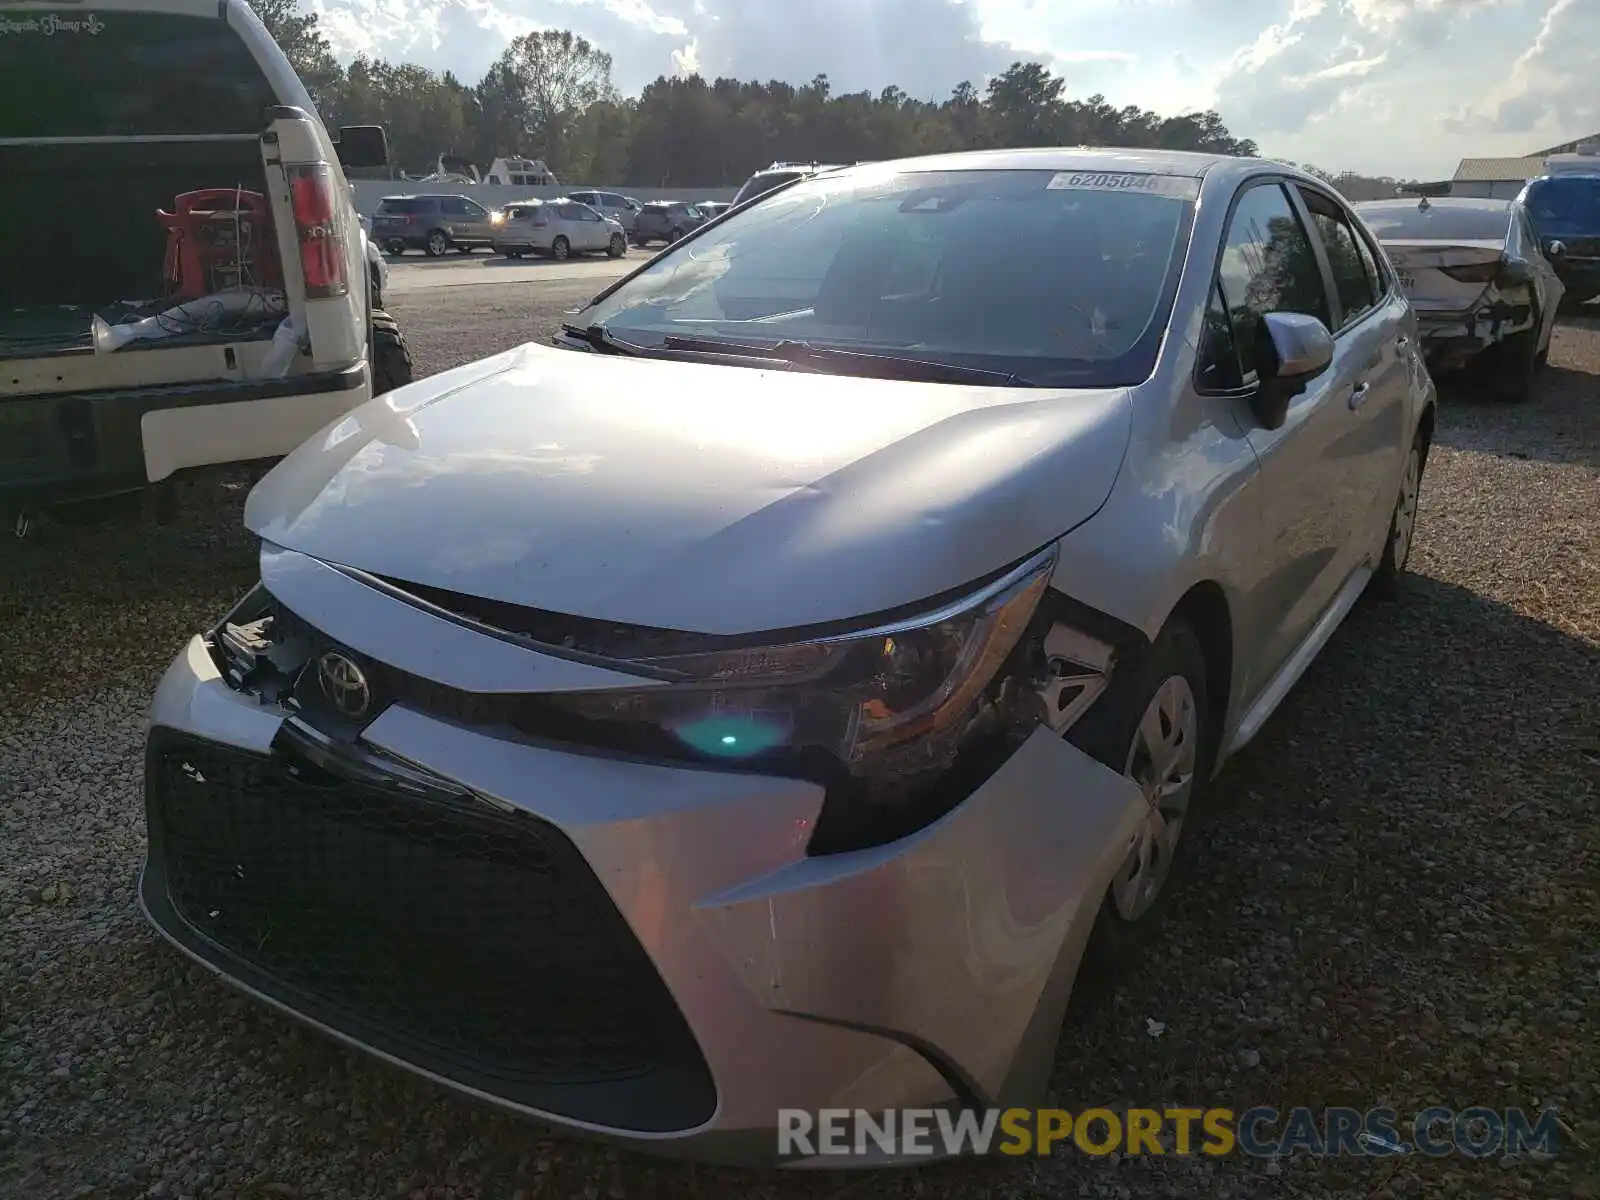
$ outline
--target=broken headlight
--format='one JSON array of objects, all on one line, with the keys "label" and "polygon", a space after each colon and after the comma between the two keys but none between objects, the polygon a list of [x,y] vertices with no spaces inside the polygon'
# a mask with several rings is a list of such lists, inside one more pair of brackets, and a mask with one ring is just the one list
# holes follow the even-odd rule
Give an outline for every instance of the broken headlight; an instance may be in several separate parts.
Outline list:
[{"label": "broken headlight", "polygon": [[838,847],[883,841],[917,827],[959,801],[963,787],[960,760],[982,757],[981,746],[992,745],[1001,756],[1013,750],[1021,712],[1029,729],[1043,722],[1062,729],[1099,693],[1092,666],[1063,667],[1046,653],[1055,649],[1041,607],[1058,557],[1053,546],[957,600],[921,615],[839,635],[739,649],[630,658],[629,663],[664,681],[634,689],[537,697],[544,713],[597,730],[634,731],[637,737],[604,740],[673,750],[672,755],[810,778],[827,786],[829,798],[820,826],[850,824]]}]

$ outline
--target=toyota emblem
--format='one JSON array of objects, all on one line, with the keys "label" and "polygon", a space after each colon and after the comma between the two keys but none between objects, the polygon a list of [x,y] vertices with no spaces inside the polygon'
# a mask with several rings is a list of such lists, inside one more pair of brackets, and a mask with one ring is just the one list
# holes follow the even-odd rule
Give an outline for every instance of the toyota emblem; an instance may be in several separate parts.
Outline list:
[{"label": "toyota emblem", "polygon": [[323,694],[338,712],[345,717],[358,718],[366,714],[371,702],[371,691],[367,678],[357,664],[345,655],[329,650],[320,656],[317,666],[318,681]]}]

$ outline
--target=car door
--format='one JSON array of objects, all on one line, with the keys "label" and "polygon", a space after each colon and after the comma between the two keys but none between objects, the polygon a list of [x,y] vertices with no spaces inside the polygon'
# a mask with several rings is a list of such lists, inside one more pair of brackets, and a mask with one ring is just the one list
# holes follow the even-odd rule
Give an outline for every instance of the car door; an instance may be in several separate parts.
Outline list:
[{"label": "car door", "polygon": [[493,234],[490,211],[483,205],[469,199],[464,199],[465,215],[471,230],[470,236],[474,241],[486,243],[492,238]]},{"label": "car door", "polygon": [[575,232],[573,246],[575,250],[588,251],[604,248],[607,231],[598,213],[587,204],[571,204]]},{"label": "car door", "polygon": [[[1244,400],[1239,401],[1239,419],[1260,465],[1260,537],[1246,601],[1262,657],[1256,678],[1268,679],[1303,641],[1340,590],[1351,570],[1351,529],[1364,516],[1368,498],[1343,478],[1351,434],[1361,422],[1351,403],[1365,364],[1348,336],[1336,344],[1332,363],[1290,401],[1283,423],[1276,429],[1264,429]],[[1281,180],[1270,178],[1248,181],[1233,200],[1216,280],[1237,353],[1238,384],[1245,393],[1260,384],[1262,319],[1272,311],[1308,314],[1334,329],[1333,294],[1320,246],[1312,240],[1300,205]]]},{"label": "car door", "polygon": [[1410,386],[1412,341],[1406,303],[1390,289],[1362,225],[1333,192],[1301,184],[1294,189],[1309,218],[1308,226],[1321,248],[1334,291],[1336,367],[1344,356],[1352,361],[1357,375],[1350,399],[1351,427],[1341,441],[1341,479],[1368,502],[1352,529],[1347,561],[1353,571],[1381,549],[1392,515],[1401,474],[1412,431],[1406,427]]}]

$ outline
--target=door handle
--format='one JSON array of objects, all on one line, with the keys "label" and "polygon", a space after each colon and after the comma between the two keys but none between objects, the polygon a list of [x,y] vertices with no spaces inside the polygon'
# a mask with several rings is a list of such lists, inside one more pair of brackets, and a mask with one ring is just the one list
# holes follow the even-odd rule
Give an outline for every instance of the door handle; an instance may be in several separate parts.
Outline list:
[{"label": "door handle", "polygon": [[1349,407],[1353,410],[1359,409],[1365,402],[1370,392],[1370,383],[1363,381],[1354,388],[1350,396]]}]

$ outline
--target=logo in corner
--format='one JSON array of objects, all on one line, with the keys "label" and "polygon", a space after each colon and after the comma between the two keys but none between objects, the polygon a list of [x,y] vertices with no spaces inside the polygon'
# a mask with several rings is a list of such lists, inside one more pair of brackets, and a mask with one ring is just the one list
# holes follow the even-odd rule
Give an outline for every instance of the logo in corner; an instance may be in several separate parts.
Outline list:
[{"label": "logo in corner", "polygon": [[321,691],[337,712],[346,717],[358,718],[366,714],[371,703],[371,689],[365,674],[355,662],[345,655],[335,651],[328,651],[321,655],[317,664],[317,674]]}]

